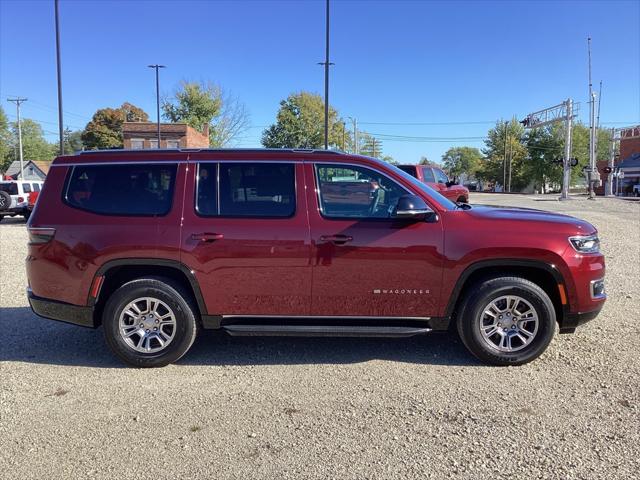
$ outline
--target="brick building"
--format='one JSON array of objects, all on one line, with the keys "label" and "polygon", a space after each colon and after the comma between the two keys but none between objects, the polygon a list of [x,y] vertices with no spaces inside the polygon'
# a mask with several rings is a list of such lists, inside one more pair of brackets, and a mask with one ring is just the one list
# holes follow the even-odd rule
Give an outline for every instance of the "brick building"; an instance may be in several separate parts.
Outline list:
[{"label": "brick building", "polygon": [[[160,129],[161,143],[159,148],[205,148],[209,147],[209,138],[208,125],[202,133],[191,127],[186,124],[178,123],[160,123]],[[123,125],[123,137],[124,149],[149,149],[158,148],[157,141],[157,124],[150,122],[125,122]]]},{"label": "brick building", "polygon": [[[633,185],[640,182],[640,169],[637,164],[640,160],[640,125],[626,128],[620,130],[619,152],[614,161],[614,168],[618,168],[625,173],[625,179],[618,182],[613,177],[612,180],[620,186],[620,193],[624,194],[632,191]],[[596,189],[596,193],[602,195],[605,191],[605,186],[609,179],[609,175],[603,170],[609,165],[609,161],[599,161],[596,166],[600,172],[602,182],[602,186]]]}]

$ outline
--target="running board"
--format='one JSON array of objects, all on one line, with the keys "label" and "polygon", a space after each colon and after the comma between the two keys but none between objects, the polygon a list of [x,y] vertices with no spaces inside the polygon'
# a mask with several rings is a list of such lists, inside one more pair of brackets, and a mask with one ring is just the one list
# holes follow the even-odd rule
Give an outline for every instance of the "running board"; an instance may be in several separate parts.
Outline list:
[{"label": "running board", "polygon": [[403,327],[383,326],[379,327],[371,326],[345,326],[329,325],[325,326],[317,325],[266,325],[262,324],[258,325],[236,324],[221,327],[232,336],[289,336],[334,337],[406,337],[432,332],[432,328],[412,327]]}]

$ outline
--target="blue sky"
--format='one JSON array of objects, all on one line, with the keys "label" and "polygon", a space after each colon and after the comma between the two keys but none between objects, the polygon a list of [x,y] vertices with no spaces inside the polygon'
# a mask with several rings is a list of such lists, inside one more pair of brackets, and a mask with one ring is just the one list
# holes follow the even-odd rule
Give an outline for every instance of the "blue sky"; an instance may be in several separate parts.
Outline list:
[{"label": "blue sky", "polygon": [[[559,103],[569,97],[582,104],[580,118],[588,120],[587,37],[592,36],[594,86],[603,81],[601,123],[609,127],[640,122],[640,1],[574,1],[556,2],[492,1],[333,1],[331,24],[331,102],[343,116],[357,117],[360,127],[374,134],[445,138],[441,141],[383,140],[383,151],[404,162],[416,162],[423,154],[436,161],[451,145],[483,146],[480,139],[495,120],[523,115]],[[155,120],[155,85],[150,63],[162,63],[169,67],[161,73],[161,93],[170,94],[181,79],[215,81],[246,103],[253,127],[243,134],[238,146],[258,146],[262,128],[274,120],[279,101],[295,90],[323,91],[323,70],[316,63],[324,59],[324,1],[100,1],[60,0],[65,122],[71,129],[83,128],[95,110],[128,101],[145,109]],[[15,108],[5,100],[11,94],[30,98],[23,107],[23,116],[41,121],[50,141],[55,141],[57,128],[55,52],[53,1],[0,0],[0,99],[11,120],[15,119]]]}]

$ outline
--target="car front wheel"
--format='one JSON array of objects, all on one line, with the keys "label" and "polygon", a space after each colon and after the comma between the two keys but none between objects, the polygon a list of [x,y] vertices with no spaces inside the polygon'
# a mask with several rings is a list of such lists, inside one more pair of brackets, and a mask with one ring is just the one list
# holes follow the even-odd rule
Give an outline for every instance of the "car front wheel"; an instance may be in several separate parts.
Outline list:
[{"label": "car front wheel", "polygon": [[106,341],[113,353],[128,365],[136,367],[161,367],[177,361],[188,351],[195,339],[198,329],[196,310],[189,294],[178,284],[168,279],[156,278],[143,278],[131,281],[118,288],[107,301],[103,314],[103,326]]},{"label": "car front wheel", "polygon": [[519,277],[500,277],[484,281],[474,286],[473,291],[463,303],[459,311],[457,322],[458,331],[465,346],[482,361],[496,365],[519,365],[527,363],[535,359],[543,353],[551,341],[555,332],[556,315],[552,301],[543,289],[534,283]]}]

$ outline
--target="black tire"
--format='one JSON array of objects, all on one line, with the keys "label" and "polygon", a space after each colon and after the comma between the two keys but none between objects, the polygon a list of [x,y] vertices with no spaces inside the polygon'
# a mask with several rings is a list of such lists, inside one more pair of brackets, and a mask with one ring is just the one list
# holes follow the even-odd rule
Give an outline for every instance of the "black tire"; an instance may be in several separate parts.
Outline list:
[{"label": "black tire", "polygon": [[0,190],[0,211],[3,210],[8,210],[11,206],[12,200],[10,195],[6,192],[2,190]]},{"label": "black tire", "polygon": [[[106,342],[114,354],[127,364],[134,367],[140,368],[163,367],[180,359],[191,347],[198,333],[199,325],[196,315],[197,309],[191,295],[179,284],[169,279],[163,278],[150,277],[133,280],[123,285],[114,292],[107,301],[103,313],[103,325]],[[150,297],[161,301],[170,308],[175,318],[175,327],[170,330],[173,334],[173,338],[162,350],[152,353],[143,353],[135,350],[133,346],[128,344],[120,333],[120,316],[129,303],[141,297]]]},{"label": "black tire", "polygon": [[29,210],[25,210],[22,214],[26,221],[28,221],[31,215],[31,211]]},{"label": "black tire", "polygon": [[[457,320],[457,329],[462,341],[469,351],[482,361],[490,364],[502,366],[515,365],[521,365],[532,361],[541,355],[549,345],[555,333],[556,317],[554,306],[551,300],[544,290],[534,283],[519,277],[498,277],[479,282],[468,290],[469,294],[464,300],[458,311]],[[486,322],[489,317],[483,314],[485,308],[493,301],[508,295],[514,295],[523,299],[534,308],[538,318],[537,330],[533,337],[527,345],[518,340],[520,350],[507,352],[498,350],[499,346],[491,346],[491,341],[484,338],[480,329],[484,317]],[[502,335],[499,331],[493,338],[499,340]]]},{"label": "black tire", "polygon": [[3,220],[4,216],[5,215],[0,215],[0,222]]}]

